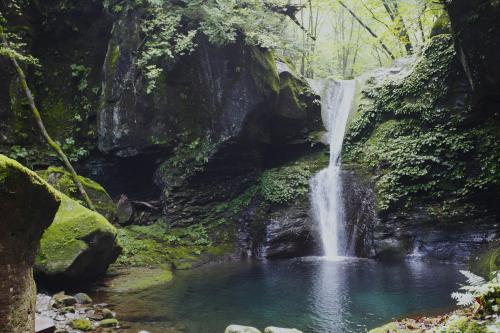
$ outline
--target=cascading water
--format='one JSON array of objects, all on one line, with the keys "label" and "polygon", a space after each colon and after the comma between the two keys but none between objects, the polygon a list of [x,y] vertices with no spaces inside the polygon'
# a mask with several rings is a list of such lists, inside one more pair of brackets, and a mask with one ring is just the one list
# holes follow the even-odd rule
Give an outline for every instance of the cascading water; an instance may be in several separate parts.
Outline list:
[{"label": "cascading water", "polygon": [[340,157],[347,122],[355,94],[355,81],[337,81],[329,79],[327,80],[313,82],[312,85],[321,97],[322,103],[322,112],[323,120],[327,129],[327,138],[330,148],[330,155],[329,166],[315,175],[311,181],[311,195],[312,207],[315,220],[319,223],[324,252],[325,256],[329,259],[333,259],[337,257],[347,255],[345,232],[344,209],[342,201],[342,187],[340,173],[341,162]]}]

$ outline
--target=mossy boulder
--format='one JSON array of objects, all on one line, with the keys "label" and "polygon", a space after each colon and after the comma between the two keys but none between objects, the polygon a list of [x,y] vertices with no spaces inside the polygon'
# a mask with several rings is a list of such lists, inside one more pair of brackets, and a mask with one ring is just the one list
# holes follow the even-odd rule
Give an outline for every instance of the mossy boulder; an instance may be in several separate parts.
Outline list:
[{"label": "mossy boulder", "polygon": [[79,318],[75,319],[70,322],[70,326],[75,329],[82,331],[91,331],[93,330],[93,326],[91,321],[87,319],[82,318]]},{"label": "mossy boulder", "polygon": [[105,272],[108,266],[116,260],[121,251],[116,238],[118,231],[101,215],[84,207],[74,200],[61,193],[62,202],[51,227],[47,229],[42,238],[39,252],[36,259],[35,270],[41,277],[68,282],[91,279]]},{"label": "mossy boulder", "polygon": [[61,199],[54,189],[52,188],[35,173],[3,155],[0,155],[0,268],[0,308],[0,332],[34,332],[35,295],[36,289],[33,278],[33,266],[39,242],[43,232],[51,223],[60,203]]},{"label": "mossy boulder", "polygon": [[[88,178],[81,176],[77,177],[82,184],[93,203],[97,211],[104,216],[107,220],[112,221],[116,218],[116,207],[113,201],[105,189],[98,183]],[[57,167],[50,167],[47,169],[37,173],[52,186],[61,192],[83,204],[83,199],[72,179],[71,175],[64,169]]]}]

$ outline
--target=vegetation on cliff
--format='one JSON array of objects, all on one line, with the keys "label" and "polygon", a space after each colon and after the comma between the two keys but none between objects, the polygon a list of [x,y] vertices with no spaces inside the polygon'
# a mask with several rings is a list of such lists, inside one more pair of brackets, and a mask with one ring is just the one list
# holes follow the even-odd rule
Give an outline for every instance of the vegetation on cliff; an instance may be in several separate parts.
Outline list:
[{"label": "vegetation on cliff", "polygon": [[396,76],[380,83],[374,78],[368,79],[363,91],[358,111],[349,127],[345,141],[344,162],[357,164],[375,174],[375,185],[378,209],[382,212],[392,212],[402,209],[410,209],[420,202],[427,205],[428,213],[445,220],[484,215],[487,209],[494,210],[490,198],[500,191],[500,181],[498,167],[500,160],[499,129],[498,122],[493,118],[487,121],[478,119],[471,108],[467,86],[459,66],[451,36],[446,33],[433,37],[417,62],[404,77]]}]

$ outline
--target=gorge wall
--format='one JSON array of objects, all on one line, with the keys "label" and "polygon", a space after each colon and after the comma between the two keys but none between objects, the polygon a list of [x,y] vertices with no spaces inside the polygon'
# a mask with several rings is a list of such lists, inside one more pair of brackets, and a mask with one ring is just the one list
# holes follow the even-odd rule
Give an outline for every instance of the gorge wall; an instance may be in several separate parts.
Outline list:
[{"label": "gorge wall", "polygon": [[[311,254],[318,250],[313,237],[316,232],[310,219],[307,193],[309,177],[326,163],[321,145],[313,146],[315,133],[322,130],[318,98],[310,89],[306,81],[287,63],[276,59],[268,50],[246,44],[242,38],[225,46],[212,45],[202,33],[197,36],[195,50],[174,63],[158,62],[163,71],[154,90],[148,93],[145,75],[137,65],[138,50],[144,38],[141,23],[145,14],[145,7],[128,0],[119,6],[88,0],[78,4],[61,0],[33,6],[21,17],[4,8],[11,29],[20,32],[27,42],[27,48],[40,61],[40,66],[27,68],[28,76],[48,130],[62,145],[81,173],[101,183],[116,201],[123,193],[134,204],[136,223],[147,225],[159,220],[170,227],[185,228],[201,225],[215,245],[223,244],[226,251],[239,255],[282,257]],[[56,157],[45,147],[30,116],[23,96],[9,63],[2,59],[0,63],[0,75],[6,78],[0,85],[0,151],[35,169],[44,169],[57,163]]]},{"label": "gorge wall", "polygon": [[[123,193],[121,203],[131,212],[124,220],[125,224],[149,225],[156,222],[164,226],[206,234],[213,246],[202,247],[202,252],[210,248],[214,253],[275,258],[320,254],[316,226],[311,219],[308,195],[310,178],[329,163],[325,147],[316,140],[323,129],[318,97],[286,61],[276,59],[270,51],[244,43],[243,37],[225,46],[212,45],[202,33],[196,37],[196,50],[175,62],[158,62],[162,71],[155,90],[148,92],[146,75],[137,65],[138,50],[145,39],[140,25],[146,8],[130,0],[117,4],[88,0],[75,3],[65,0],[54,0],[34,5],[21,17],[2,7],[12,29],[22,35],[30,52],[39,59],[41,66],[27,68],[28,76],[49,132],[59,141],[82,174],[102,183],[116,202]],[[349,126],[343,155],[347,217],[353,223],[348,231],[356,255],[370,257],[403,257],[415,255],[451,261],[461,261],[497,245],[500,149],[499,144],[499,85],[495,62],[498,57],[498,2],[485,0],[453,1],[447,6],[452,25],[443,20],[413,66],[397,64],[387,71],[364,80],[358,108]],[[0,58],[0,121],[0,151],[35,169],[46,169],[58,161],[42,142],[9,63]]]},{"label": "gorge wall", "polygon": [[[389,69],[370,76],[364,81],[357,112],[350,125],[345,143],[344,160],[350,170],[358,175],[352,186],[363,184],[363,193],[373,192],[373,213],[361,217],[357,243],[369,246],[358,247],[358,252],[378,257],[399,257],[416,256],[451,261],[465,262],[485,251],[498,246],[498,201],[500,190],[498,167],[500,160],[498,98],[498,82],[494,70],[487,70],[499,50],[497,28],[491,17],[499,12],[494,1],[451,1],[447,9],[450,14],[451,26],[447,18],[440,19],[427,46],[417,60],[401,61]],[[353,197],[347,192],[347,201],[359,208],[359,198]],[[491,259],[498,264],[498,258]]]}]

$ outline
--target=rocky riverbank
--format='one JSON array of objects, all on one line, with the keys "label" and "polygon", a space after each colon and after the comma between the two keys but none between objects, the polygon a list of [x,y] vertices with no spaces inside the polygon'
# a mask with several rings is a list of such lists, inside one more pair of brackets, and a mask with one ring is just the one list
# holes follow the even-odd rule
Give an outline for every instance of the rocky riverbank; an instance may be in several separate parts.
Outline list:
[{"label": "rocky riverbank", "polygon": [[67,295],[63,292],[51,296],[46,294],[38,294],[36,304],[36,327],[34,331],[42,333],[64,333],[99,332],[117,332],[121,329],[119,321],[116,318],[116,314],[110,309],[108,304],[102,303],[93,303],[92,299],[85,293],[78,293],[73,296]]}]

